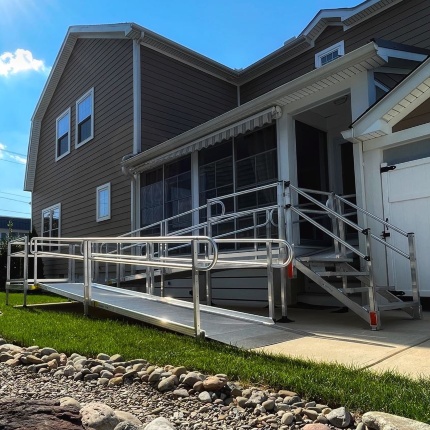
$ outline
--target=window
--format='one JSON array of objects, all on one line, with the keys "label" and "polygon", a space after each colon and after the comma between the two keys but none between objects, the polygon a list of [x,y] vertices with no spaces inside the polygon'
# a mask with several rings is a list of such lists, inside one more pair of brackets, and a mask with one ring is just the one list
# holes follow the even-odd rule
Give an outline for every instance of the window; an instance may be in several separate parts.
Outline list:
[{"label": "window", "polygon": [[[49,237],[56,238],[60,236],[61,216],[61,204],[57,204],[42,210],[42,229],[41,227],[43,237]],[[58,246],[48,246],[43,248],[46,251],[54,251],[58,250]]]},{"label": "window", "polygon": [[76,102],[76,148],[84,144],[93,138],[94,134],[94,89],[91,89]]},{"label": "window", "polygon": [[97,187],[96,196],[97,202],[96,207],[97,214],[96,218],[97,222],[107,220],[111,218],[111,206],[110,187],[110,183],[108,183]]},{"label": "window", "polygon": [[61,115],[61,116],[57,118],[56,123],[56,154],[55,158],[57,162],[61,158],[70,153],[70,108]]},{"label": "window", "polygon": [[344,55],[344,41],[340,41],[340,42],[336,44],[331,46],[320,52],[315,55],[315,67],[318,68],[323,66],[327,64]]}]

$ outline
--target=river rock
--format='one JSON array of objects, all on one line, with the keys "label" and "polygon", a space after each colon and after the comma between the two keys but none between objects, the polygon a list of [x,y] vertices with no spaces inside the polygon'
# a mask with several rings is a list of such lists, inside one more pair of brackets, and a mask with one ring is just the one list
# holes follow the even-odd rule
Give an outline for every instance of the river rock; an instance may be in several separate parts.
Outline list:
[{"label": "river rock", "polygon": [[79,411],[75,406],[60,406],[60,402],[52,400],[33,400],[7,397],[0,400],[0,408],[1,412],[0,419],[0,428],[3,430],[36,430],[45,429],[68,430],[82,430],[82,428]]},{"label": "river rock", "polygon": [[169,430],[174,429],[174,426],[170,421],[163,417],[159,417],[152,421],[143,429],[148,430]]},{"label": "river rock", "polygon": [[370,411],[365,413],[362,418],[362,422],[370,429],[375,430],[430,430],[430,425],[399,416],[381,412]]},{"label": "river rock", "polygon": [[343,428],[344,428],[348,427],[351,421],[351,415],[347,408],[343,407],[341,407],[331,411],[331,412],[326,415],[326,417],[330,423],[331,424],[336,427]]},{"label": "river rock", "polygon": [[121,421],[116,415],[114,410],[105,404],[96,402],[92,402],[85,406],[80,410],[82,417],[82,424],[85,430],[114,430],[117,425]]}]

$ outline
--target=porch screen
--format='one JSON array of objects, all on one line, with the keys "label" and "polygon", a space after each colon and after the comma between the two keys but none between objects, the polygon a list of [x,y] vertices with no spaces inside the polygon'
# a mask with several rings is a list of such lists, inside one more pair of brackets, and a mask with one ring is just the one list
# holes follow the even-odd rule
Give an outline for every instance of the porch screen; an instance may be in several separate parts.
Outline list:
[{"label": "porch screen", "polygon": [[[141,227],[150,227],[145,229],[143,234],[162,234],[158,221],[169,218],[187,211],[191,209],[191,165],[190,156],[185,158],[141,174]],[[168,231],[171,232],[190,225],[191,221],[191,214],[170,220],[168,226]]]}]

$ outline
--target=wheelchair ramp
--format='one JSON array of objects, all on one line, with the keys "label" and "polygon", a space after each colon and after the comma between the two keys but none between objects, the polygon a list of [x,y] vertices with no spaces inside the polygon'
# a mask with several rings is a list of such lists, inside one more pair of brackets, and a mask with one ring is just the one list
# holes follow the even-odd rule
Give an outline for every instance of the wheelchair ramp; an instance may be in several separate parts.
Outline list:
[{"label": "wheelchair ramp", "polygon": [[[194,308],[193,303],[170,298],[163,298],[144,293],[93,283],[91,287],[91,295],[90,306],[103,309],[153,325],[191,336],[195,336],[194,319]],[[272,319],[257,315],[209,306],[200,305],[201,328],[205,333],[205,337],[228,344],[246,347],[255,347],[267,345],[278,341],[279,333],[273,331],[274,323]],[[84,302],[84,285],[80,283],[42,283],[37,284],[42,289],[79,302]]]}]

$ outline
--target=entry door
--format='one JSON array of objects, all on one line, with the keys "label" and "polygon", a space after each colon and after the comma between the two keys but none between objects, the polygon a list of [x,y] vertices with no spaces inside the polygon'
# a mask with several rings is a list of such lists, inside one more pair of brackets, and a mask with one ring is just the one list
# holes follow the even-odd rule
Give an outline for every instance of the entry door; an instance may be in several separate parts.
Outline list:
[{"label": "entry door", "polygon": [[[429,257],[430,251],[430,158],[397,164],[394,169],[381,173],[382,179],[384,217],[388,218],[388,222],[400,228],[406,232],[415,232],[419,287],[421,295],[425,297],[430,297],[430,261]],[[387,257],[389,284],[399,291],[404,291],[407,295],[411,294],[410,262],[393,251],[387,249]],[[388,230],[389,236],[385,239],[391,244],[409,254],[407,238]]]}]

